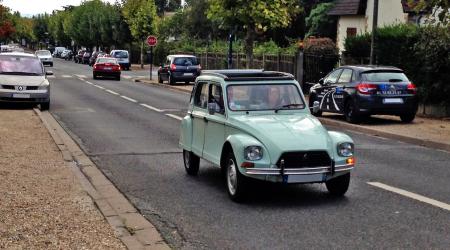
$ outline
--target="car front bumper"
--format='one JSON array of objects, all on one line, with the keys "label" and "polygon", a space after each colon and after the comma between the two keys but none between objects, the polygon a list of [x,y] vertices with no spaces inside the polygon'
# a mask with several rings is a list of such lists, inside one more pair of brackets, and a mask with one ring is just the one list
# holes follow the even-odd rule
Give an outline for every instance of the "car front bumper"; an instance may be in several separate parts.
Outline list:
[{"label": "car front bumper", "polygon": [[17,103],[36,103],[49,102],[50,100],[50,91],[48,90],[44,90],[22,91],[12,91],[1,89],[0,90],[0,102]]}]

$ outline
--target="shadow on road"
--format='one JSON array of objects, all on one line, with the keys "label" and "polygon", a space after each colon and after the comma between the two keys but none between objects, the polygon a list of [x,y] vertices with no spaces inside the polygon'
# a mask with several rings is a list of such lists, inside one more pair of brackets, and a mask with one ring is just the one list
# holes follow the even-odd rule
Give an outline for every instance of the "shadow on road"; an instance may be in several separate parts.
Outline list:
[{"label": "shadow on road", "polygon": [[[368,117],[363,119],[361,123],[358,124],[363,125],[371,125],[375,126],[392,125],[409,125],[402,122],[399,117],[395,116],[370,116]],[[339,114],[324,113],[322,117],[324,118],[331,119],[338,121],[346,122],[344,116]],[[415,123],[413,121],[411,124]]]}]

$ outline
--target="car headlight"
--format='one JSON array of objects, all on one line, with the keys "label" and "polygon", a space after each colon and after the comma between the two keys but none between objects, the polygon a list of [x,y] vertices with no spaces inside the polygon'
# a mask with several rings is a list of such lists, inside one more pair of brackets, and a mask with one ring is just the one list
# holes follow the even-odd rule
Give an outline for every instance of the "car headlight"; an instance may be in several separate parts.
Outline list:
[{"label": "car headlight", "polygon": [[338,151],[338,155],[344,157],[348,157],[353,156],[354,151],[354,147],[353,143],[344,142],[346,143],[342,143],[338,144],[337,151]]},{"label": "car headlight", "polygon": [[245,148],[244,153],[244,157],[246,160],[255,161],[262,159],[263,155],[263,152],[261,147],[259,146],[249,146]]},{"label": "car headlight", "polygon": [[38,88],[40,90],[45,90],[49,88],[50,84],[46,79]]}]

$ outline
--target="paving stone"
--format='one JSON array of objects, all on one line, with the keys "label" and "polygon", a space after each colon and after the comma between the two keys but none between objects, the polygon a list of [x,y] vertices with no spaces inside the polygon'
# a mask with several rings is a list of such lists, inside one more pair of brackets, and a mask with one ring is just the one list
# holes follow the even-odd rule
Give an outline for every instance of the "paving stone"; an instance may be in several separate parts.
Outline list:
[{"label": "paving stone", "polygon": [[124,214],[119,214],[119,216],[123,219],[125,226],[134,230],[153,229],[154,229],[154,226],[144,218],[141,214],[137,213],[128,213]]}]

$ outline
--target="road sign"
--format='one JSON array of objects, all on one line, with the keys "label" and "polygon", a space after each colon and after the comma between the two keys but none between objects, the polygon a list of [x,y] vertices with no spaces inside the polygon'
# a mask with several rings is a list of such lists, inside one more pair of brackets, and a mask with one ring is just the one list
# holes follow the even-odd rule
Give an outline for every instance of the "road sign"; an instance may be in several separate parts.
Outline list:
[{"label": "road sign", "polygon": [[151,47],[156,46],[157,42],[157,40],[156,36],[154,36],[150,35],[149,37],[148,35],[146,42],[147,40],[147,44]]}]

